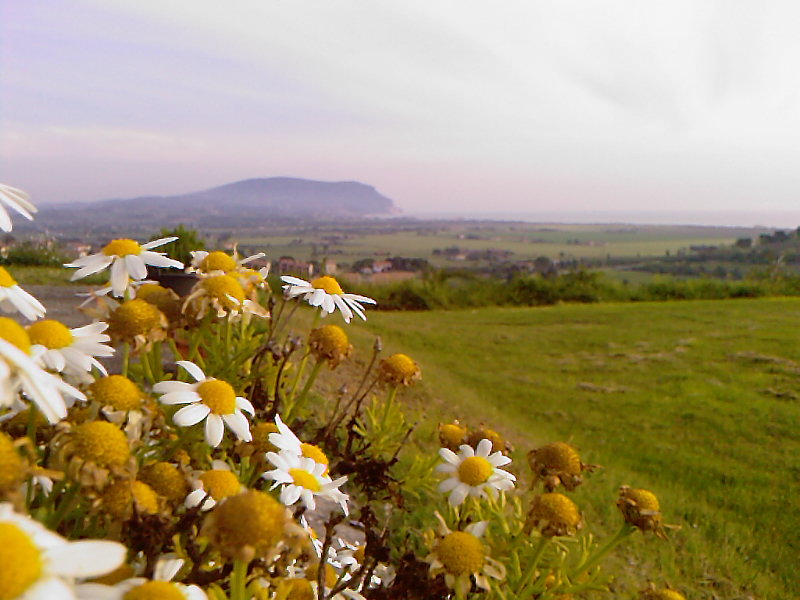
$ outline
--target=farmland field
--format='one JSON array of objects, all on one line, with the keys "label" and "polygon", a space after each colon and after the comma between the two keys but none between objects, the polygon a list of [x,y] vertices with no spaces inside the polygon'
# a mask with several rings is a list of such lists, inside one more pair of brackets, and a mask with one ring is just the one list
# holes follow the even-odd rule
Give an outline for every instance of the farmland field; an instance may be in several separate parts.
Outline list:
[{"label": "farmland field", "polygon": [[590,258],[653,256],[662,256],[697,246],[733,244],[737,238],[756,236],[758,230],[751,228],[735,228],[688,226],[596,225],[576,225],[487,222],[423,222],[413,225],[406,223],[401,227],[392,227],[391,221],[383,221],[383,230],[373,224],[345,227],[316,227],[289,233],[237,236],[237,242],[249,249],[265,251],[272,259],[286,254],[304,260],[314,257],[326,256],[337,261],[350,262],[363,258],[401,256],[425,258],[437,265],[452,264],[453,260],[433,251],[456,247],[461,251],[505,250],[511,252],[514,260],[525,260],[543,256],[551,257]]},{"label": "farmland field", "polygon": [[584,461],[604,466],[574,493],[591,531],[607,533],[620,521],[613,504],[619,484],[650,488],[660,497],[665,521],[680,526],[666,542],[650,537],[623,548],[606,565],[617,574],[616,591],[628,597],[649,580],[671,583],[691,598],[784,598],[800,596],[797,574],[800,528],[800,347],[796,342],[800,321],[800,299],[769,299],[622,305],[567,305],[535,309],[503,309],[418,313],[371,313],[367,324],[349,329],[359,348],[368,346],[372,332],[389,341],[388,352],[405,351],[422,364],[424,380],[417,391],[417,401],[433,407],[434,417],[421,425],[432,433],[437,418],[457,418],[473,426],[483,421],[502,432],[515,444],[517,472],[525,475],[524,455],[530,448],[555,440],[567,440],[581,448]]}]

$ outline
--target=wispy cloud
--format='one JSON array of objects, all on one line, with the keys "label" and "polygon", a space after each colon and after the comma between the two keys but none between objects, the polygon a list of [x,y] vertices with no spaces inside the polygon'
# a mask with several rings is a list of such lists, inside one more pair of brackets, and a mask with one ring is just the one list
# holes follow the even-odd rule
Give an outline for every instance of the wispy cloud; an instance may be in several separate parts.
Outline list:
[{"label": "wispy cloud", "polygon": [[[35,3],[11,0],[0,7],[2,46],[0,177],[54,200],[179,191],[251,176],[284,174],[335,179],[363,179],[411,209],[442,201],[477,208],[487,201],[511,209],[544,207],[554,201],[579,208],[599,202],[638,207],[643,196],[690,206],[722,207],[758,195],[760,202],[787,203],[799,179],[787,158],[800,153],[800,77],[798,73],[800,4],[746,1],[677,0],[670,3],[611,0],[603,3],[511,0],[500,5],[460,0],[390,2],[242,0],[224,5],[215,0],[174,0],[165,4],[135,0],[84,0]],[[106,167],[98,179],[98,161]]]}]

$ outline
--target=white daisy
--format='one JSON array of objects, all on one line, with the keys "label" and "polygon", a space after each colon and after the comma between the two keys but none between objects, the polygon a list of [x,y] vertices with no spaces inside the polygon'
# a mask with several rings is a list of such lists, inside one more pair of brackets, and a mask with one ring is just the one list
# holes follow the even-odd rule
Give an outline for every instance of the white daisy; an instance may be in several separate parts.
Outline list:
[{"label": "white daisy", "polygon": [[238,252],[234,251],[233,256],[221,251],[217,251],[209,252],[204,250],[190,251],[192,257],[191,266],[186,270],[189,272],[198,271],[204,273],[211,273],[220,271],[226,273],[248,268],[244,265],[267,255],[262,252],[243,258],[239,258]]},{"label": "white daisy", "polygon": [[98,253],[79,258],[64,266],[78,269],[70,279],[74,281],[100,271],[110,266],[111,270],[110,280],[113,296],[122,297],[128,288],[130,280],[141,281],[147,277],[147,265],[156,267],[183,268],[183,263],[167,257],[164,253],[151,251],[151,249],[175,241],[178,237],[168,237],[155,240],[141,245],[132,239],[115,239],[110,242]]},{"label": "white daisy", "polygon": [[490,455],[492,444],[490,440],[484,439],[478,443],[476,450],[465,444],[460,446],[460,450],[457,454],[446,448],[440,448],[439,453],[444,462],[435,467],[438,472],[447,473],[451,476],[439,484],[439,492],[449,493],[449,503],[454,506],[460,505],[468,496],[479,497],[485,497],[487,491],[494,496],[496,490],[509,490],[514,488],[515,475],[498,468],[511,462],[510,458],[498,451]]},{"label": "white daisy", "polygon": [[285,505],[292,506],[300,499],[308,510],[315,510],[316,506],[315,497],[324,497],[339,503],[346,515],[348,514],[347,501],[349,497],[337,488],[347,481],[347,477],[341,477],[334,481],[328,476],[323,474],[328,469],[325,464],[317,463],[313,459],[300,457],[287,453],[267,452],[266,457],[277,469],[265,472],[262,476],[275,482],[272,489],[281,485],[280,498]]},{"label": "white daisy", "polygon": [[193,383],[174,381],[162,381],[153,386],[153,391],[161,395],[160,402],[169,405],[188,404],[175,413],[172,421],[177,425],[183,427],[192,426],[205,419],[205,439],[210,446],[216,447],[221,443],[225,426],[235,433],[238,439],[247,442],[252,440],[249,424],[242,411],[246,411],[252,416],[256,411],[248,399],[236,395],[231,385],[224,381],[206,377],[201,368],[190,361],[177,361],[176,364],[182,366],[197,382]]},{"label": "white daisy", "polygon": [[9,207],[29,220],[33,220],[32,214],[38,212],[37,208],[28,201],[29,195],[25,192],[19,189],[0,183],[0,229],[7,232],[12,231],[12,226],[10,218],[6,210],[5,206]]},{"label": "white daisy", "polygon": [[84,394],[62,381],[59,377],[45,371],[35,363],[35,358],[29,355],[30,341],[24,329],[15,322],[0,316],[0,408],[10,408],[23,411],[25,405],[20,398],[20,392],[34,402],[39,410],[50,423],[56,423],[67,416],[67,405],[64,395],[74,399],[85,400]]},{"label": "white daisy", "polygon": [[319,306],[324,315],[333,313],[338,307],[346,323],[349,323],[354,313],[358,315],[361,319],[366,320],[363,307],[360,303],[376,304],[375,300],[361,295],[345,293],[335,278],[326,275],[315,279],[311,282],[292,276],[282,276],[281,278],[287,285],[283,286],[284,292],[287,298],[303,297],[311,306]]},{"label": "white daisy", "polygon": [[0,266],[0,309],[4,312],[11,313],[17,311],[21,313],[25,318],[32,321],[43,317],[46,311],[45,307],[33,296],[18,285],[16,281],[6,269]]},{"label": "white daisy", "polygon": [[78,379],[83,383],[89,383],[94,380],[89,374],[94,366],[104,375],[108,375],[105,368],[95,357],[112,357],[115,349],[102,343],[110,341],[110,337],[104,333],[108,326],[106,322],[96,322],[82,327],[69,329],[59,321],[47,319],[32,323],[27,329],[32,344],[31,351],[44,367]]},{"label": "white daisy", "polygon": [[56,599],[71,600],[76,598],[73,587],[75,579],[104,575],[120,566],[125,559],[127,551],[123,545],[114,541],[86,540],[71,542],[26,516],[15,513],[9,503],[2,503],[0,508],[0,592],[3,598],[22,600],[52,600]]},{"label": "white daisy", "polygon": [[462,531],[451,531],[444,522],[441,515],[435,514],[440,522],[440,539],[429,556],[425,560],[430,563],[430,575],[434,577],[443,573],[446,585],[455,590],[457,599],[462,600],[466,598],[472,587],[472,577],[477,587],[490,591],[488,576],[499,580],[504,578],[506,573],[505,568],[500,562],[490,557],[480,539],[486,533],[488,521],[475,522],[469,525]]},{"label": "white daisy", "polygon": [[281,454],[292,454],[298,457],[303,457],[312,459],[316,462],[325,465],[327,471],[329,460],[323,451],[317,446],[302,442],[281,419],[279,415],[276,415],[275,422],[279,432],[269,434],[268,439],[271,444],[281,450]]}]

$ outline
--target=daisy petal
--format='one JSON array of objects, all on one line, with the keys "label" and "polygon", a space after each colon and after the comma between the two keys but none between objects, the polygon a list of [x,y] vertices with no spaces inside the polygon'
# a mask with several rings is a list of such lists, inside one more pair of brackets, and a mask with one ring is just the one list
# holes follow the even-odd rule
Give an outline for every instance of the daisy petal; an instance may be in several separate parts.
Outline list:
[{"label": "daisy petal", "polygon": [[213,447],[217,447],[222,441],[224,430],[223,420],[218,414],[208,414],[205,425],[205,439],[208,444]]},{"label": "daisy petal", "polygon": [[210,408],[204,404],[194,404],[184,407],[177,411],[173,417],[173,421],[176,425],[185,427],[195,425],[205,418],[210,415]]}]

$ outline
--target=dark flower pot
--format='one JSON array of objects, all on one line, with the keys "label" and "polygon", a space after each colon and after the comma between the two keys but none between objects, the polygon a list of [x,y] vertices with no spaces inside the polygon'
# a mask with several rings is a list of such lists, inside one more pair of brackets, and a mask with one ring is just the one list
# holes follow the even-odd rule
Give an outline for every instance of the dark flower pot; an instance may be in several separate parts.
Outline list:
[{"label": "dark flower pot", "polygon": [[174,291],[181,297],[188,295],[199,279],[195,274],[182,272],[168,269],[148,268],[148,279],[155,281],[161,286]]}]

